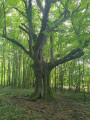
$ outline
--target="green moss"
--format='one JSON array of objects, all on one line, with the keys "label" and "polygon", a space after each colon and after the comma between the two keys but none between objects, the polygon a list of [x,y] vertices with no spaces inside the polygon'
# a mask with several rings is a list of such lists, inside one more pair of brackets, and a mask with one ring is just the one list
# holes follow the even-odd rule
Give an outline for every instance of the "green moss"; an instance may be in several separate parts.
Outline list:
[{"label": "green moss", "polygon": [[36,96],[31,96],[29,97],[31,101],[35,101],[41,97],[38,95],[34,95]]},{"label": "green moss", "polygon": [[40,98],[41,98],[41,96],[40,92],[35,92],[33,93],[29,96],[29,97],[31,101],[35,101]]},{"label": "green moss", "polygon": [[48,91],[45,95],[45,98],[43,99],[53,99],[54,97],[52,91]]}]

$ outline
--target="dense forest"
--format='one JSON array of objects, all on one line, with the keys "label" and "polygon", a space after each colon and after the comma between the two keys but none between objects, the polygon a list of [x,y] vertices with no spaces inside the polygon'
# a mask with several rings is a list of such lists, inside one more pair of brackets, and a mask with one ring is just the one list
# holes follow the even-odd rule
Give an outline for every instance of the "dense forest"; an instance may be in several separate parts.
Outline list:
[{"label": "dense forest", "polygon": [[[0,92],[1,90],[0,97],[1,95],[0,102],[1,100],[0,107],[0,111],[13,109],[15,111],[13,112],[10,111],[11,116],[6,115],[2,112],[0,114],[1,117],[0,120],[89,120],[90,116],[89,112],[90,108],[86,109],[90,104],[89,99],[90,101],[90,0],[0,0]],[[30,112],[24,114],[26,116],[22,116],[24,111],[19,111],[19,109],[12,105],[8,106],[6,105],[6,109],[2,109],[1,105],[8,104],[8,102],[14,104],[21,103],[19,107],[24,109],[25,106],[32,106],[26,110]],[[76,112],[79,105],[87,111],[83,116],[83,110],[77,115],[72,112],[72,113],[69,110],[74,111],[70,107],[74,108],[76,105]],[[52,106],[56,109],[57,115],[52,116],[53,113],[49,113]],[[37,112],[45,114],[41,116],[35,116],[35,112],[32,116],[32,111]],[[64,113],[60,112],[58,106],[60,100],[62,107],[61,108]],[[67,113],[63,107],[63,101],[66,106],[68,105]],[[69,105],[68,102],[70,103],[70,99],[73,102],[72,106]],[[45,110],[44,104],[50,105]],[[43,105],[43,111],[40,110]],[[71,114],[74,114],[71,118],[70,116]],[[34,107],[39,108],[34,110]],[[85,107],[83,102],[87,105]],[[16,115],[20,113],[20,116]],[[79,115],[82,115],[81,119]],[[57,103],[58,105],[54,105]],[[40,104],[40,106],[36,105]]]}]

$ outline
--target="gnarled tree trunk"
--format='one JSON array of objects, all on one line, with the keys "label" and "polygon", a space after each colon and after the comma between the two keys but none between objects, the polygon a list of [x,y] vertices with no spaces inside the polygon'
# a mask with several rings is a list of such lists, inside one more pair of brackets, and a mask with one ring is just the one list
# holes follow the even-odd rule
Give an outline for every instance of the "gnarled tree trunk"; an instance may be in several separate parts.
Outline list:
[{"label": "gnarled tree trunk", "polygon": [[33,94],[32,94],[30,98],[32,99],[30,100],[35,100],[39,98],[45,98],[43,99],[52,98],[52,93],[50,87],[50,70],[48,68],[48,64],[46,63],[42,60],[35,60],[34,63],[33,68],[35,75],[36,79],[35,86],[35,90]]}]

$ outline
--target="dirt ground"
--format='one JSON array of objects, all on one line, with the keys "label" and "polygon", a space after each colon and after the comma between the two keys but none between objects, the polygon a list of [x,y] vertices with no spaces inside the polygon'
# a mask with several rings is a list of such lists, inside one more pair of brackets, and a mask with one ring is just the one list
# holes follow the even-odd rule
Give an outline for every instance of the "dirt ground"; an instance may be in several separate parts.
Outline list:
[{"label": "dirt ground", "polygon": [[13,97],[15,98],[11,99],[11,102],[15,103],[13,104],[18,104],[18,106],[22,108],[23,107],[25,111],[24,112],[23,114],[28,114],[30,116],[31,120],[35,120],[33,119],[38,120],[90,120],[90,119],[86,119],[86,116],[88,115],[83,115],[82,117],[83,112],[79,105],[75,106],[75,102],[74,104],[75,101],[68,98],[64,96],[62,96],[56,99],[50,100],[45,100],[41,99],[36,101],[30,101],[28,97]]},{"label": "dirt ground", "polygon": [[25,96],[19,93],[17,94],[16,95],[14,91],[14,95],[10,94],[10,90],[8,94],[6,91],[6,93],[4,92],[5,96],[4,94],[5,98],[7,94],[7,98],[6,100],[7,102],[17,106],[19,109],[23,109],[23,113],[24,115],[28,115],[28,119],[19,119],[22,120],[90,120],[90,102],[77,101],[69,98],[69,97],[61,95],[60,95],[56,98],[55,98],[52,100],[46,100],[40,99],[36,101],[30,101],[29,97],[27,96]]}]

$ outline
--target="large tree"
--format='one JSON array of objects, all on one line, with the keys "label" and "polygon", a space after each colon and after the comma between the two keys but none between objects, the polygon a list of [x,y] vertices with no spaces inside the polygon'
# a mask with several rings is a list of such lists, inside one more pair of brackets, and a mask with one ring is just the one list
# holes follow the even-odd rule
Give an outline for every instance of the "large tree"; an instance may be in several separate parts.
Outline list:
[{"label": "large tree", "polygon": [[[5,5],[4,7],[5,2],[7,2],[8,5],[10,1],[12,2],[13,1],[14,3],[14,0],[6,0],[6,1],[2,1],[2,5],[4,16],[3,15],[4,20],[3,37],[7,40],[17,45],[27,54],[28,54],[31,59],[33,59],[33,63],[32,68],[33,68],[36,79],[35,86],[35,90],[33,94],[31,96],[32,100],[34,98],[48,98],[52,97],[52,93],[50,87],[50,72],[57,66],[64,63],[80,57],[84,55],[83,48],[87,46],[88,40],[89,39],[84,39],[84,43],[83,41],[82,43],[83,37],[81,41],[80,35],[81,37],[84,32],[85,35],[88,34],[88,30],[86,30],[85,26],[83,31],[81,28],[83,26],[80,24],[80,20],[84,21],[82,23],[84,27],[85,25],[86,21],[85,16],[87,13],[89,6],[89,2],[90,1],[86,0],[84,4],[84,0],[80,1],[80,0],[35,0],[22,0],[18,2],[17,0],[16,0],[18,4],[22,5],[23,7],[16,5],[15,8],[13,3],[13,8],[14,8],[13,12],[19,12],[20,17],[22,14],[23,19],[19,28],[23,31],[24,31],[28,39],[28,49],[24,47],[21,43],[14,39],[9,37],[9,33],[7,30],[6,24],[6,20]],[[65,23],[65,20],[67,24],[69,20],[71,26],[72,32],[76,37],[77,35],[76,39],[79,39],[75,42],[82,44],[81,45],[80,47],[76,45],[71,51],[64,56],[65,55],[58,55],[57,59],[53,59],[54,54],[53,56],[52,45],[50,49],[51,49],[52,52],[51,53],[52,59],[46,60],[45,61],[44,54],[44,50],[46,45],[49,40],[52,42],[51,44],[53,44],[54,39],[55,39],[52,34],[56,32],[56,34],[60,39],[60,35],[66,35],[61,31],[63,31],[61,26]],[[26,8],[22,10],[21,8]],[[72,39],[71,37],[67,39]]]}]

